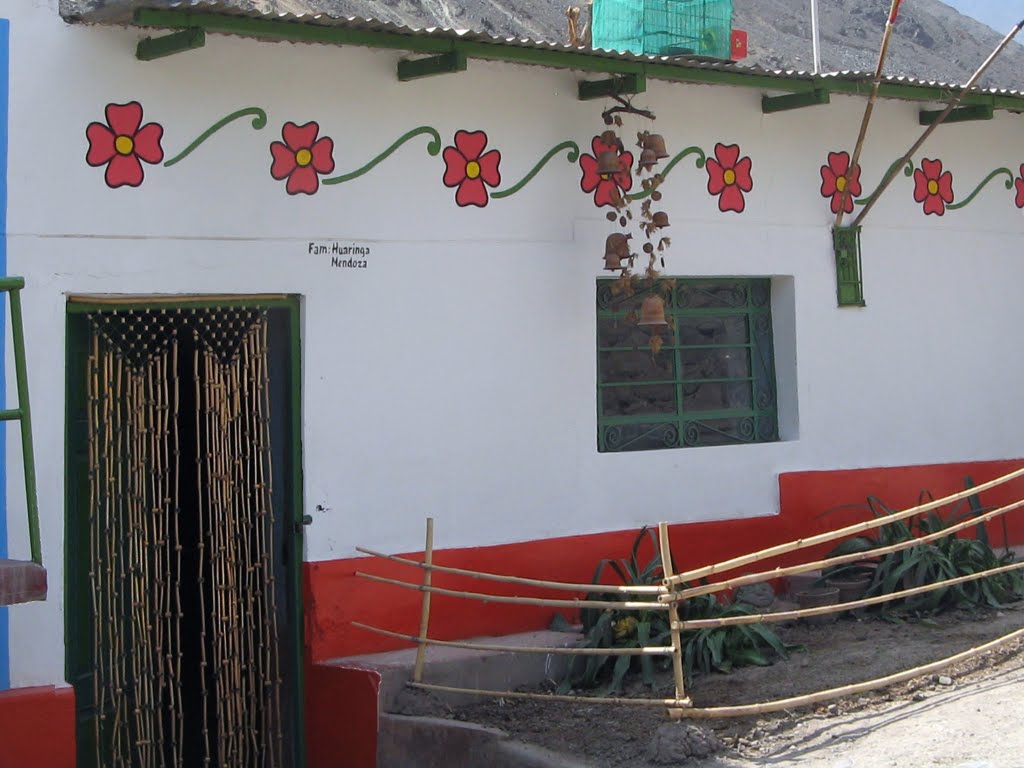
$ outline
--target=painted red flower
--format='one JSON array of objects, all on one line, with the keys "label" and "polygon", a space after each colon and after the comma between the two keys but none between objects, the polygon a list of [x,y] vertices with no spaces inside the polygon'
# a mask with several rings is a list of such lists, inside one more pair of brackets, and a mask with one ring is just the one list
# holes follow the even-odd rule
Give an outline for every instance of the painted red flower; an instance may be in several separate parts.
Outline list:
[{"label": "painted red flower", "polygon": [[850,155],[846,152],[829,152],[828,157],[828,164],[821,167],[820,171],[822,179],[821,193],[823,197],[831,198],[831,209],[834,214],[838,214],[844,193],[846,193],[846,202],[843,207],[845,213],[852,213],[854,209],[854,201],[862,192],[862,187],[860,181],[861,168],[859,164],[850,172]]},{"label": "painted red flower", "polygon": [[273,160],[271,168],[271,176],[277,180],[287,179],[286,190],[289,195],[307,194],[311,195],[317,192],[320,184],[319,175],[332,173],[336,167],[333,157],[334,141],[328,137],[318,138],[319,126],[316,122],[310,122],[300,126],[288,121],[282,128],[283,142],[272,142],[270,148]]},{"label": "painted red flower", "polygon": [[86,134],[89,144],[86,162],[93,167],[106,165],[105,180],[108,187],[117,188],[122,186],[139,187],[144,179],[143,161],[152,165],[162,162],[164,154],[161,144],[164,128],[156,122],[142,125],[143,107],[135,101],[124,104],[108,104],[105,110],[106,124],[94,122],[87,127]]},{"label": "painted red flower", "polygon": [[731,211],[742,213],[745,209],[744,193],[749,193],[753,187],[751,172],[752,162],[749,157],[740,158],[740,148],[736,145],[726,145],[717,143],[714,151],[715,159],[708,159],[705,166],[709,177],[708,190],[710,194],[719,196],[719,209],[723,212]]},{"label": "painted red flower", "polygon": [[455,133],[454,145],[444,149],[443,156],[446,167],[443,182],[447,187],[456,187],[456,203],[461,207],[472,206],[485,207],[489,200],[487,186],[494,187],[501,183],[499,167],[501,156],[498,149],[483,153],[488,141],[485,132],[460,130]]},{"label": "painted red flower", "polygon": [[1016,193],[1016,197],[1015,202],[1017,207],[1024,209],[1024,163],[1020,167],[1020,175],[1015,179]]},{"label": "painted red flower", "polygon": [[940,216],[944,215],[946,206],[954,201],[954,194],[952,186],[953,181],[952,172],[944,172],[941,160],[922,159],[921,168],[914,170],[915,189],[914,194],[915,201],[922,204],[926,215],[934,214]]},{"label": "painted red flower", "polygon": [[[631,152],[620,150],[619,146],[606,143],[601,136],[595,136],[592,141],[593,155],[583,154],[579,160],[582,171],[581,188],[586,193],[594,192],[594,201],[596,206],[615,206],[615,200],[631,189],[632,181],[631,170],[634,158]],[[603,152],[615,152],[618,158],[619,168],[617,172],[609,174],[598,173],[598,159]]]}]

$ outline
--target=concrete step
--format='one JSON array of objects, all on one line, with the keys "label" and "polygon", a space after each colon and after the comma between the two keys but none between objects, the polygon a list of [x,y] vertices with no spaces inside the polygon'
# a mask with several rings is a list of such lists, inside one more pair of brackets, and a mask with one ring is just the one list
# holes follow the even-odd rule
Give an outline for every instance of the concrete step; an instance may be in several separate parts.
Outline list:
[{"label": "concrete step", "polygon": [[47,575],[43,566],[33,562],[4,559],[0,559],[0,606],[5,606],[36,601],[42,601],[46,599],[47,593]]},{"label": "concrete step", "polygon": [[[558,681],[564,672],[568,657],[563,655],[485,651],[439,646],[426,648],[423,682],[449,686],[502,691],[513,690],[520,686],[533,686],[548,680]],[[415,664],[416,648],[334,659],[326,664],[375,671],[381,675],[380,702],[381,711],[420,715],[435,714],[431,711],[422,711],[421,702],[423,698],[414,695],[418,691],[406,688],[405,683],[412,680]],[[466,642],[507,646],[552,648],[575,646],[581,637],[575,633],[537,631],[500,637],[475,638]],[[480,700],[476,696],[445,694],[438,696],[443,705],[456,706]]]},{"label": "concrete step", "polygon": [[456,766],[498,768],[598,768],[591,763],[580,762],[564,754],[557,754],[539,747],[514,741],[503,731],[470,723],[431,717],[415,717],[386,714],[381,717],[378,743],[377,768],[452,768]]}]

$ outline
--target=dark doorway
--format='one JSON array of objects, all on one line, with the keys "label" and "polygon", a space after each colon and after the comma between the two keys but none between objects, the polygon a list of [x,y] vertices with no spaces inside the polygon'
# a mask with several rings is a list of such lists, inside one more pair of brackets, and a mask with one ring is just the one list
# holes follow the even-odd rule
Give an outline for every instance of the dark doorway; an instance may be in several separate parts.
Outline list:
[{"label": "dark doorway", "polygon": [[289,768],[303,765],[301,714],[300,494],[298,301],[284,299],[130,304],[71,302],[68,315],[67,584],[68,679],[76,687],[78,768]]}]

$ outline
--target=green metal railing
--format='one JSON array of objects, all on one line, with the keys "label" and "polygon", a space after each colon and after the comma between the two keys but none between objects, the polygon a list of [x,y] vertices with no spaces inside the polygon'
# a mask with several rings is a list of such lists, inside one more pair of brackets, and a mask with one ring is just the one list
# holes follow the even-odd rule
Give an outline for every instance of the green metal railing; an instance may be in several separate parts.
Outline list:
[{"label": "green metal railing", "polygon": [[18,401],[18,408],[0,410],[0,421],[20,421],[25,485],[31,556],[33,563],[42,564],[36,481],[29,395],[20,291],[24,288],[25,282],[23,277],[1,277],[0,282],[0,292],[9,294]]}]

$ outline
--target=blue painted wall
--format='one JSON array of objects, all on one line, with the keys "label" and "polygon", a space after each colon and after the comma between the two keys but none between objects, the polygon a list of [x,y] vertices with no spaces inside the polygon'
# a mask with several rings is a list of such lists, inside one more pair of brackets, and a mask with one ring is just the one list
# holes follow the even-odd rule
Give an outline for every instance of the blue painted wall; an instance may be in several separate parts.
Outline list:
[{"label": "blue painted wall", "polygon": [[[8,137],[9,70],[9,39],[10,25],[8,20],[0,18],[0,275],[7,275],[7,171]],[[0,559],[8,555],[7,534],[6,430],[5,425],[0,425]],[[0,691],[10,688],[9,620],[7,608],[0,608]],[[0,343],[0,395],[6,395],[5,356]],[[6,339],[6,306],[0,306],[0,339]]]}]

